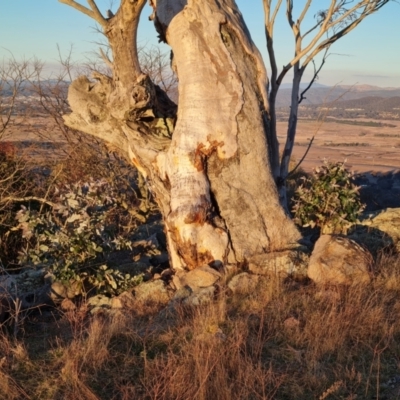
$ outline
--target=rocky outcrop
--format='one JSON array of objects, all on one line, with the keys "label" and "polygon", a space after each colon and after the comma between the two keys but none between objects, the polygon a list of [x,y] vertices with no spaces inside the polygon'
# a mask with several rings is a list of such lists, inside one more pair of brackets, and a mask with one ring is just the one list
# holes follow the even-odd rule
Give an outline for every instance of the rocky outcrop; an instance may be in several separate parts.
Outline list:
[{"label": "rocky outcrop", "polygon": [[375,255],[380,249],[391,247],[400,252],[400,208],[387,208],[387,209],[369,213],[365,213],[361,219],[360,224],[354,226],[349,233],[349,237],[353,238],[364,245]]},{"label": "rocky outcrop", "polygon": [[372,255],[354,241],[350,239],[342,237],[329,235],[322,235],[316,243],[309,261],[307,274],[310,279],[319,284],[341,284],[348,285],[366,283],[370,283],[370,271],[373,261]]}]

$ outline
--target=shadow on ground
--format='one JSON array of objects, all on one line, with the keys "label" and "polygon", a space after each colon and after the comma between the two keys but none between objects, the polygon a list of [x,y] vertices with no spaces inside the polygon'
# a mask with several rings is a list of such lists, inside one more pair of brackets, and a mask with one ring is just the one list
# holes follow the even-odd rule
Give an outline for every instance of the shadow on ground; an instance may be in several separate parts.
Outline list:
[{"label": "shadow on ground", "polygon": [[397,170],[385,173],[370,171],[358,174],[355,177],[355,183],[362,188],[360,190],[361,201],[367,205],[365,211],[375,211],[387,208],[393,208],[400,207],[400,171]]}]

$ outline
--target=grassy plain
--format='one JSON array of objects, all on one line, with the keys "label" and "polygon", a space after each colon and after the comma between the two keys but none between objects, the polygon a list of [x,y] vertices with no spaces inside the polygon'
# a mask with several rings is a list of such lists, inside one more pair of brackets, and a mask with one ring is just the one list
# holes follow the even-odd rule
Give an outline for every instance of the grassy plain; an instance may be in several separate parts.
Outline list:
[{"label": "grassy plain", "polygon": [[[391,120],[377,120],[376,123],[394,125],[393,127],[383,126],[379,127],[367,125],[370,119],[362,120],[357,119],[358,123],[364,121],[366,126],[348,124],[328,118],[321,126],[320,122],[303,119],[299,120],[293,155],[297,160],[301,159],[312,137],[315,136],[312,146],[302,166],[306,171],[310,171],[313,167],[320,165],[325,158],[333,162],[347,160],[346,165],[357,172],[373,171],[380,172],[386,172],[400,169],[400,122]],[[285,122],[278,122],[279,141],[283,142],[287,128]]]},{"label": "grassy plain", "polygon": [[[262,277],[255,290],[234,295],[222,283],[214,302],[195,308],[186,307],[178,303],[167,308],[135,306],[113,314],[105,313],[91,315],[84,300],[77,301],[74,308],[62,310],[58,307],[48,307],[42,310],[12,311],[0,332],[0,399],[80,400],[177,399],[188,400],[275,399],[280,400],[371,399],[400,399],[400,255],[382,252],[376,261],[373,281],[368,285],[348,288],[334,287],[318,287],[306,279]],[[386,171],[400,169],[400,122],[387,121],[397,127],[373,127],[330,122],[318,127],[316,122],[300,120],[294,153],[297,160],[301,158],[311,137],[317,135],[303,167],[307,172],[327,158],[331,161],[344,161],[356,171]],[[30,117],[10,127],[4,139],[20,143],[22,153],[34,160],[62,158],[66,142],[50,119]],[[76,167],[71,162],[67,175],[71,177]],[[279,132],[285,132],[285,124],[278,123]],[[57,144],[43,146],[53,140]]]}]

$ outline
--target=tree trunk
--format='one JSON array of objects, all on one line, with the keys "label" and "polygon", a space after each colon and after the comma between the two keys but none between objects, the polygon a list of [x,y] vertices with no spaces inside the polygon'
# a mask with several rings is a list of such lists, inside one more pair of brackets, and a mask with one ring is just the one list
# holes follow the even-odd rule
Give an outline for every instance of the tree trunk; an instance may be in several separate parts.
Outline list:
[{"label": "tree trunk", "polygon": [[[65,118],[67,125],[105,139],[124,153],[145,177],[164,217],[172,265],[176,269],[191,269],[207,264],[245,263],[253,257],[268,252],[279,252],[292,247],[299,238],[299,233],[280,205],[276,186],[271,173],[266,136],[269,119],[266,88],[267,76],[261,57],[252,41],[234,0],[153,0],[157,28],[172,48],[179,82],[179,107],[177,112],[172,102],[139,71],[122,87],[113,79],[96,74],[97,84],[93,84],[82,76],[70,85],[69,100],[73,113]],[[119,77],[130,75],[124,69],[134,67],[120,64],[117,69]],[[119,60],[115,53],[121,47],[113,44],[114,64]],[[120,18],[122,6],[114,18]],[[107,34],[110,41],[116,35]]]},{"label": "tree trunk", "polygon": [[287,190],[286,181],[289,174],[289,166],[293,148],[297,127],[299,102],[300,84],[305,68],[300,68],[298,62],[294,67],[293,85],[292,87],[291,102],[285,146],[282,155],[280,171],[280,180],[278,186],[278,191],[280,200],[283,207],[286,207],[286,212],[289,213],[288,207]]}]

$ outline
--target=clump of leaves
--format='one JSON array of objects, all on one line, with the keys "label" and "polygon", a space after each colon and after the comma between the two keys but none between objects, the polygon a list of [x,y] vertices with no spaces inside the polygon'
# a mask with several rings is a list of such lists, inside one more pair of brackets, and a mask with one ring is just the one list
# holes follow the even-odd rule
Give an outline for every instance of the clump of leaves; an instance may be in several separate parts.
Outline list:
[{"label": "clump of leaves", "polygon": [[[0,142],[0,259],[5,265],[15,262],[18,249],[21,243],[19,235],[9,235],[9,230],[15,223],[14,216],[17,209],[13,199],[24,197],[30,195],[35,184],[33,175],[23,160],[16,155],[16,148],[9,142]],[[37,192],[40,192],[40,187],[36,186]]]},{"label": "clump of leaves", "polygon": [[354,174],[345,167],[344,162],[339,162],[333,163],[326,161],[321,167],[315,168],[311,177],[302,177],[303,182],[295,192],[294,203],[292,210],[295,222],[303,227],[320,227],[323,233],[341,233],[345,232],[349,225],[358,221],[358,217],[366,206],[360,202],[359,193],[359,188],[354,183]]},{"label": "clump of leaves", "polygon": [[134,277],[109,268],[99,262],[107,252],[131,248],[131,242],[120,232],[118,220],[123,213],[128,213],[130,208],[126,199],[121,192],[111,184],[104,180],[90,181],[83,184],[66,185],[56,190],[52,197],[52,202],[44,202],[46,210],[29,209],[23,206],[17,214],[18,226],[14,229],[22,231],[22,235],[26,240],[26,248],[20,252],[20,263],[24,265],[32,265],[45,268],[54,275],[55,280],[59,281],[66,285],[72,285],[80,291],[95,289],[96,293],[113,295],[118,294],[139,283],[142,277]]}]

